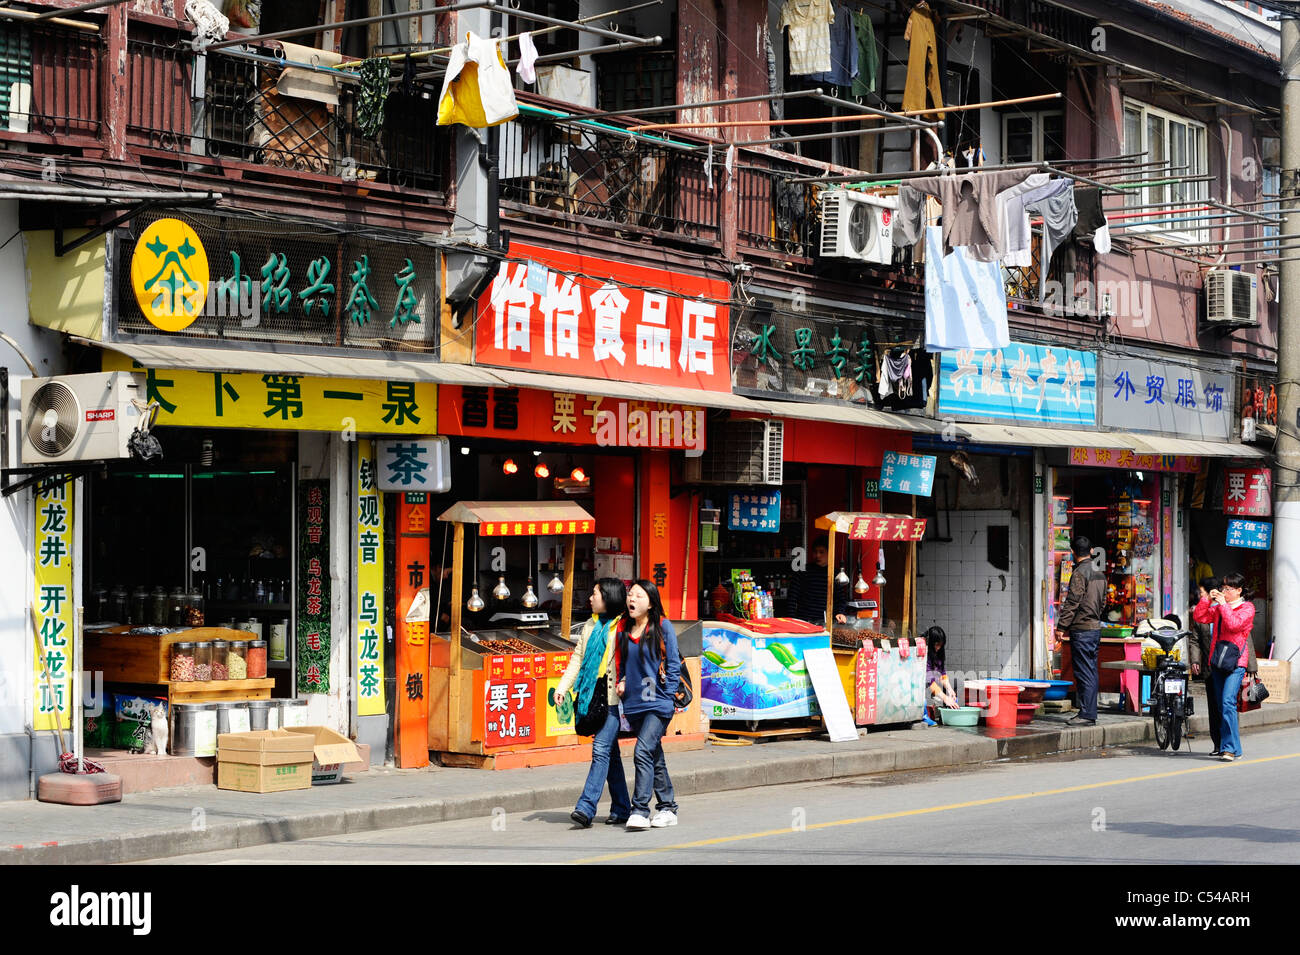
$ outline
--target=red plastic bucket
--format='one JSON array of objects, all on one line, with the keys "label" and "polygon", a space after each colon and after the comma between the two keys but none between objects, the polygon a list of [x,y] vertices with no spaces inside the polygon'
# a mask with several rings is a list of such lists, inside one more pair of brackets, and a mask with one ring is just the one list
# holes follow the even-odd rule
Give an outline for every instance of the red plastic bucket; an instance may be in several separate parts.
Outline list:
[{"label": "red plastic bucket", "polygon": [[1017,724],[1017,704],[1021,686],[1017,684],[1005,683],[989,683],[986,688],[989,702],[987,725],[991,727],[1014,728]]}]

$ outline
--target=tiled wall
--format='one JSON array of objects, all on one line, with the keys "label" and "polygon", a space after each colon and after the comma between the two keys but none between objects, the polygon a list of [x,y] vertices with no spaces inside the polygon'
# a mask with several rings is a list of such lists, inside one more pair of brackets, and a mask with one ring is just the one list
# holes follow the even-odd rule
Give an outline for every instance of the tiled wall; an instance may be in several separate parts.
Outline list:
[{"label": "tiled wall", "polygon": [[[1020,568],[1017,560],[1018,522],[1009,510],[949,511],[951,543],[926,542],[921,549],[918,584],[918,621],[922,633],[931,625],[940,625],[948,635],[947,668],[951,675],[976,671],[995,677],[1026,676],[1027,657],[1022,664],[1019,613]],[[1010,569],[1004,572],[987,561],[987,528],[992,525],[1009,526]]]}]

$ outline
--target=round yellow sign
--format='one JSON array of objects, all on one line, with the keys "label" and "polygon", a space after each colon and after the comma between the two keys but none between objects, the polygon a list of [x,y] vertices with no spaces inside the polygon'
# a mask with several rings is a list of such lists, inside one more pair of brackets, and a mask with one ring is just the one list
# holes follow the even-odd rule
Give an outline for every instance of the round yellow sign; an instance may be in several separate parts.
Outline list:
[{"label": "round yellow sign", "polygon": [[131,263],[131,282],[138,303],[145,317],[157,328],[170,332],[181,331],[193,323],[201,313],[208,293],[209,263],[201,240],[188,224],[173,218],[164,218],[151,223],[137,240]]}]

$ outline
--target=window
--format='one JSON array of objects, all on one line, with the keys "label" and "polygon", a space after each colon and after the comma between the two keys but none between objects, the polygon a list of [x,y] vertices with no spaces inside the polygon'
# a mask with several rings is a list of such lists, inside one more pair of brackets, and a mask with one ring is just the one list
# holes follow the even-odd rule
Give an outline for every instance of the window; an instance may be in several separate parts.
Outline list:
[{"label": "window", "polygon": [[1064,114],[1060,111],[1036,111],[1003,115],[1003,125],[1002,162],[1007,163],[1036,162],[1051,162],[1065,159],[1064,136]]},{"label": "window", "polygon": [[[1193,241],[1203,241],[1207,232],[1197,221],[1198,212],[1189,208],[1204,202],[1208,197],[1208,181],[1178,181],[1178,177],[1208,175],[1206,128],[1203,124],[1138,103],[1126,102],[1124,109],[1124,154],[1141,153],[1143,162],[1167,164],[1168,179],[1162,180],[1153,174],[1146,176],[1160,184],[1132,189],[1125,205],[1149,207],[1142,212],[1167,213],[1141,217],[1150,220],[1150,230],[1169,233],[1171,238]],[[1160,170],[1159,166],[1147,166],[1147,171]]]}]

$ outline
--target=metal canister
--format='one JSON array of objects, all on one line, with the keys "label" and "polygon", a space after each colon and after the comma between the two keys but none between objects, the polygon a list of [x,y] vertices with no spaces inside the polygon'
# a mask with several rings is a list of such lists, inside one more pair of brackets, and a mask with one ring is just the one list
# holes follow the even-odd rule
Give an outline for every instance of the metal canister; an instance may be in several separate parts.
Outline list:
[{"label": "metal canister", "polygon": [[271,700],[251,700],[247,703],[250,720],[250,729],[254,731],[278,729],[279,702]]},{"label": "metal canister", "polygon": [[281,700],[281,728],[307,725],[307,700]]},{"label": "metal canister", "polygon": [[223,701],[215,703],[217,722],[217,736],[230,733],[241,733],[250,731],[250,712],[247,699],[234,701]]},{"label": "metal canister", "polygon": [[171,706],[169,714],[171,724],[169,734],[171,756],[214,756],[216,752],[217,722],[216,703],[176,703]]}]

